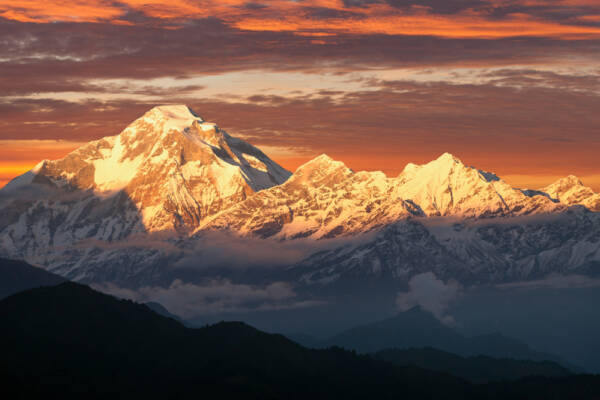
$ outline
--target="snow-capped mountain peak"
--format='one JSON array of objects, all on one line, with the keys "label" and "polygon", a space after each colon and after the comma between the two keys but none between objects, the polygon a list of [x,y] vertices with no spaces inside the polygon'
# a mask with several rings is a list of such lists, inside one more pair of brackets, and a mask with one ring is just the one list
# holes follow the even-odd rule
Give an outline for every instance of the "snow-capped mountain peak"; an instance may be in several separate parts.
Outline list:
[{"label": "snow-capped mountain peak", "polygon": [[340,169],[338,168],[348,169],[343,162],[335,160],[326,154],[324,153],[316,157],[303,164],[297,168],[296,172],[306,172],[310,170],[321,170],[325,169],[329,170]]},{"label": "snow-capped mountain peak", "polygon": [[577,177],[573,175],[569,175],[566,177],[562,178],[550,185],[540,190],[548,194],[551,198],[568,205],[582,205],[593,211],[600,211],[600,194],[595,193],[592,189],[584,185],[582,181]]},{"label": "snow-capped mountain peak", "polygon": [[457,157],[450,153],[446,152],[441,155],[435,160],[432,162],[439,164],[463,164],[461,160]]},{"label": "snow-capped mountain peak", "polygon": [[310,160],[298,168],[302,168],[303,166],[312,165],[326,165],[336,163],[343,163],[339,161],[336,161],[326,154],[324,153],[323,153],[318,156]]},{"label": "snow-capped mountain peak", "polygon": [[[174,135],[181,134],[180,139],[184,138],[190,141],[198,143],[203,143],[215,147],[227,147],[226,142],[228,135],[215,124],[211,122],[207,122],[188,106],[182,105],[168,105],[164,106],[158,106],[153,108],[132,124],[131,131],[138,133],[146,133],[147,131],[138,127],[148,124],[152,125],[155,132],[159,132],[163,135]],[[236,158],[235,154],[229,154],[229,157]]]},{"label": "snow-capped mountain peak", "polygon": [[121,135],[125,135],[134,140],[142,140],[147,139],[150,135],[155,140],[159,140],[165,136],[170,137],[170,141],[187,140],[194,142],[201,142],[214,146],[219,146],[221,141],[224,140],[225,133],[215,123],[207,122],[194,111],[190,108],[184,105],[167,105],[165,106],[157,106],[151,109],[125,129]]},{"label": "snow-capped mountain peak", "polygon": [[353,173],[343,162],[334,160],[326,154],[322,154],[298,167],[291,178],[291,182],[307,184],[313,186],[318,186],[324,184],[332,184],[341,181]]},{"label": "snow-capped mountain peak", "polygon": [[423,177],[427,176],[431,178],[436,177],[440,180],[444,180],[445,178],[456,170],[463,170],[466,168],[460,159],[451,154],[446,152],[444,153],[436,159],[426,164],[420,165],[410,163],[406,165],[402,173],[397,177],[401,180],[408,181],[418,176]]},{"label": "snow-capped mountain peak", "polygon": [[173,130],[178,131],[182,131],[196,122],[202,123],[204,120],[190,108],[184,105],[165,105],[161,106],[156,106],[144,114],[141,119],[155,125],[161,125],[163,133],[167,133]]},{"label": "snow-capped mountain peak", "polygon": [[188,120],[190,119],[203,121],[202,117],[197,114],[196,112],[186,105],[182,104],[175,104],[173,105],[164,105],[156,106],[147,112],[147,114],[162,114],[166,118],[172,120]]},{"label": "snow-capped mountain peak", "polygon": [[584,187],[583,183],[577,176],[573,175],[569,175],[562,178],[544,188],[547,193],[551,195],[554,194],[560,195],[560,194],[578,187]]},{"label": "snow-capped mountain peak", "polygon": [[[231,136],[214,124],[206,122],[186,105],[170,105],[154,107],[132,123],[119,134],[88,143],[59,160],[42,162],[23,179],[17,181],[27,185],[34,182],[33,175],[39,180],[42,176],[48,183],[66,192],[79,191],[101,198],[124,194],[131,219],[140,218],[144,231],[171,230],[193,230],[205,218],[235,203],[243,200],[255,192],[286,182],[291,174],[271,160],[259,149],[240,139]],[[113,210],[117,215],[125,210]]]},{"label": "snow-capped mountain peak", "polygon": [[549,211],[557,207],[549,199],[535,198],[529,198],[520,191],[516,190],[493,174],[470,167],[465,166],[461,160],[449,153],[444,153],[435,160],[423,165],[409,164],[397,178],[395,196],[416,203],[426,215],[454,215],[467,216],[499,215],[515,213],[526,213],[542,210]]},{"label": "snow-capped mountain peak", "polygon": [[[546,239],[544,251],[554,249],[558,243],[554,235],[561,229],[537,227],[537,218],[531,219],[530,235],[520,241],[518,232],[480,230],[482,216],[504,227],[504,218],[539,213],[560,213],[573,204],[581,204],[593,211],[600,211],[600,196],[571,175],[538,192],[515,189],[494,174],[467,166],[458,158],[448,152],[423,165],[408,164],[400,175],[391,178],[380,172],[354,172],[343,163],[323,154],[300,166],[293,175],[275,163],[256,147],[230,135],[183,104],[153,107],[117,135],[90,142],[60,160],[44,161],[2,189],[2,215],[0,227],[0,255],[29,260],[75,280],[120,280],[142,284],[138,277],[153,278],[171,255],[162,254],[163,247],[180,254],[194,247],[199,236],[211,239],[210,230],[228,230],[237,235],[290,240],[301,238],[325,239],[374,233],[378,239],[351,254],[334,251],[335,265],[345,265],[350,273],[389,271],[396,277],[404,279],[416,271],[435,265],[457,268],[464,264],[476,269],[487,263],[509,269],[505,276],[530,276],[538,260],[513,261],[502,255],[503,250],[521,246],[522,254],[538,254],[539,228]],[[571,248],[565,247],[564,253],[539,253],[539,257],[556,258],[557,263],[578,267],[597,260],[597,237],[590,236],[590,242],[580,245],[586,249],[585,257],[574,256]],[[557,218],[541,218],[559,222],[563,217],[571,220],[581,238],[590,230],[587,219],[600,215],[578,208]],[[338,270],[317,268],[329,280]],[[500,247],[488,258],[483,256],[497,241]],[[157,248],[146,245],[158,237]],[[146,233],[162,233],[145,239]]]}]

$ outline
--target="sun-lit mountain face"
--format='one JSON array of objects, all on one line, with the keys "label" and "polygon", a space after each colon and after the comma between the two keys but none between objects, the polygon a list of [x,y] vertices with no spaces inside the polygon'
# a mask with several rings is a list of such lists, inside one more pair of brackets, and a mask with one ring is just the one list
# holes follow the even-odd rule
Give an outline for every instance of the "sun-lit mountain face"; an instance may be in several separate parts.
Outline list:
[{"label": "sun-lit mountain face", "polygon": [[228,229],[246,235],[287,238],[301,237],[324,238],[355,234],[410,217],[443,216],[472,217],[495,216],[510,216],[563,211],[565,206],[554,202],[546,196],[527,196],[496,177],[492,179],[489,174],[464,165],[458,158],[446,153],[430,163],[419,166],[410,163],[397,178],[389,178],[380,172],[353,172],[342,163],[322,155],[299,167],[286,183],[261,192],[245,201],[212,217],[199,229]]},{"label": "sun-lit mountain face", "polygon": [[[0,190],[3,212],[0,228],[0,249],[5,256],[21,258],[47,266],[59,274],[86,281],[107,280],[106,268],[130,283],[150,271],[153,280],[161,276],[156,266],[165,256],[178,258],[199,245],[210,246],[212,234],[224,234],[245,240],[313,243],[375,235],[365,243],[308,258],[310,276],[300,273],[308,283],[317,275],[331,281],[332,273],[319,270],[324,263],[333,263],[339,277],[357,266],[376,275],[386,270],[396,279],[405,279],[434,265],[445,265],[442,275],[450,274],[449,264],[469,269],[465,276],[478,276],[477,264],[496,268],[490,279],[520,279],[537,272],[534,259],[552,251],[565,268],[579,268],[594,260],[597,243],[579,228],[600,222],[596,213],[599,196],[572,175],[541,191],[515,189],[494,174],[468,166],[449,152],[424,165],[408,164],[400,175],[391,178],[380,172],[356,171],[324,154],[300,166],[292,175],[257,148],[207,122],[184,105],[154,107],[118,134],[88,143],[59,160],[44,161]],[[578,239],[587,242],[588,255],[563,259],[578,242],[563,242],[550,232],[565,219]],[[528,227],[513,233],[503,231],[524,224]],[[384,255],[377,250],[389,245]],[[507,253],[515,245],[521,250]],[[508,244],[520,237],[518,244]]]},{"label": "sun-lit mountain face", "polygon": [[542,189],[541,191],[548,194],[552,198],[567,205],[582,205],[593,211],[600,211],[600,195],[596,193],[590,188],[585,186],[576,176],[570,175]]},{"label": "sun-lit mountain face", "polygon": [[[104,138],[81,147],[60,160],[42,162],[24,176],[10,183],[5,190],[11,190],[28,183],[43,183],[68,193],[72,191],[89,192],[91,198],[107,198],[119,196],[139,215],[145,231],[154,231],[180,229],[191,230],[209,216],[247,198],[255,192],[284,182],[291,174],[269,159],[264,153],[244,141],[230,136],[215,124],[204,121],[185,105],[155,107],[136,120],[118,135]],[[117,215],[127,210],[123,208],[112,211]],[[87,218],[80,215],[71,218]]]}]

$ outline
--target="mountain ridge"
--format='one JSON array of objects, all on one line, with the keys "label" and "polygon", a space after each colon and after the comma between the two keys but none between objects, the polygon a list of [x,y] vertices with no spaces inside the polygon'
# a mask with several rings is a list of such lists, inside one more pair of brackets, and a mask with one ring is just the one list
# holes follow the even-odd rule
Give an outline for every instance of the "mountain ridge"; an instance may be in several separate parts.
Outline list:
[{"label": "mountain ridge", "polygon": [[[552,272],[593,273],[600,262],[600,241],[589,227],[600,226],[598,210],[600,196],[571,176],[545,188],[546,192],[515,189],[493,173],[466,166],[457,156],[447,153],[424,165],[408,164],[397,177],[388,177],[381,172],[355,171],[323,154],[312,159],[290,174],[254,146],[230,135],[183,105],[154,106],[117,135],[90,142],[57,161],[44,161],[0,190],[3,214],[0,218],[0,255],[37,264],[68,278],[86,282],[112,282],[151,286],[161,281],[167,263],[177,262],[212,232],[225,232],[241,239],[282,241],[301,240],[312,242],[359,237],[375,232],[375,239],[348,249],[347,243],[321,255],[308,254],[297,266],[306,266],[299,282],[315,281],[309,275],[317,274],[319,282],[331,282],[344,275],[391,276],[402,281],[434,267],[444,279],[453,273],[477,281],[507,281],[536,278]],[[575,241],[556,236],[557,219],[573,232]],[[526,229],[512,229],[521,224],[519,218],[537,217],[548,222],[527,222]],[[447,226],[435,225],[440,217]],[[481,265],[491,265],[487,273]]]},{"label": "mountain ridge", "polygon": [[51,273],[39,268],[18,260],[11,260],[0,257],[0,300],[8,296],[31,288],[56,285],[65,281],[62,277]]},{"label": "mountain ridge", "polygon": [[325,347],[333,345],[363,353],[374,353],[387,349],[406,349],[420,347],[431,347],[465,357],[470,357],[482,355],[492,357],[542,361],[549,360],[564,363],[555,356],[534,351],[526,344],[497,333],[491,334],[466,337],[456,331],[451,327],[442,323],[430,313],[417,306],[387,319],[361,325],[348,329],[326,340],[321,344]]}]

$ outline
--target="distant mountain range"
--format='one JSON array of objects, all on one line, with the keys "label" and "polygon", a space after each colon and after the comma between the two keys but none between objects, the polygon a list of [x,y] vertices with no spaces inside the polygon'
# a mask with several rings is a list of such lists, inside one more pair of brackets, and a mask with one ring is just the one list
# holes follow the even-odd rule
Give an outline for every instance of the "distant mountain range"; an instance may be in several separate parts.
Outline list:
[{"label": "distant mountain range", "polygon": [[306,335],[290,335],[289,337],[308,347],[319,348],[326,348],[332,346],[337,346],[362,353],[375,353],[389,349],[409,349],[430,347],[465,357],[486,356],[502,359],[508,359],[542,361],[550,360],[563,365],[568,365],[565,361],[555,356],[534,351],[527,344],[504,336],[499,333],[469,337],[463,336],[450,327],[443,324],[430,313],[418,307],[409,310],[398,314],[392,318],[351,328],[325,340],[318,340]]},{"label": "distant mountain range", "polygon": [[509,380],[528,375],[527,368],[536,373],[543,373],[549,377],[531,377],[511,383],[504,382],[472,385],[457,377],[412,366],[401,366],[408,356],[397,352],[380,352],[374,358],[335,348],[324,350],[308,350],[280,335],[265,334],[242,323],[222,323],[198,329],[186,328],[176,321],[157,314],[145,306],[98,293],[85,286],[68,282],[56,286],[31,289],[0,301],[0,318],[3,322],[0,339],[3,361],[0,365],[0,380],[4,395],[25,397],[36,396],[71,398],[104,398],[108,396],[156,398],[180,398],[194,396],[242,396],[246,398],[297,399],[356,398],[423,398],[498,399],[597,398],[600,394],[600,378],[592,376],[574,376],[554,365],[488,359],[463,359],[429,350],[416,352],[421,364],[433,359],[442,371],[452,364],[462,369],[458,375],[471,374],[474,368],[506,377],[506,364],[514,367]]},{"label": "distant mountain range", "polygon": [[283,280],[316,288],[353,280],[395,282],[400,287],[416,274],[431,271],[444,280],[453,278],[468,284],[510,282],[542,278],[552,273],[596,275],[600,270],[600,196],[572,175],[538,191],[513,188],[495,174],[464,165],[457,157],[447,153],[425,165],[408,164],[400,175],[388,178],[381,172],[355,172],[324,154],[308,162],[292,174],[275,163],[260,150],[203,119],[184,105],[154,107],[117,135],[86,144],[58,161],[42,161],[32,170],[15,179],[0,191],[0,256],[23,259],[69,279],[89,283],[109,282],[121,287],[168,286],[176,277],[171,266],[194,253],[198,266],[211,263],[205,252],[215,234],[226,234],[238,240],[266,242],[274,250],[282,243],[303,242],[304,260],[287,262]]}]

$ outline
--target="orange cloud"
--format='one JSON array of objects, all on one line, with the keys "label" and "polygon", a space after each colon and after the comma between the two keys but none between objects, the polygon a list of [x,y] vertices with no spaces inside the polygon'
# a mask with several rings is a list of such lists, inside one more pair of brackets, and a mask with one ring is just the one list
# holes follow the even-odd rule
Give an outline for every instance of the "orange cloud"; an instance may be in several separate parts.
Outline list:
[{"label": "orange cloud", "polygon": [[[451,38],[499,38],[521,36],[572,38],[600,38],[600,27],[573,24],[566,20],[554,20],[537,15],[531,9],[548,7],[550,11],[566,8],[578,10],[582,14],[573,21],[595,21],[597,11],[586,17],[585,10],[593,10],[596,1],[578,0],[565,0],[551,2],[532,0],[511,1],[501,0],[488,0],[488,6],[480,9],[465,9],[453,14],[435,13],[431,6],[414,6],[402,10],[385,3],[365,3],[360,7],[347,7],[342,0],[305,0],[301,2],[286,0],[265,0],[256,8],[249,7],[247,0],[208,0],[192,2],[187,0],[175,0],[168,2],[153,0],[124,0],[116,2],[106,0],[84,1],[51,0],[42,2],[29,0],[0,0],[0,16],[13,20],[42,23],[56,21],[95,22],[110,22],[116,24],[132,24],[126,18],[127,12],[133,10],[155,19],[166,20],[165,27],[171,28],[184,20],[215,17],[240,30],[290,32],[308,35],[347,34],[428,35]],[[490,12],[509,5],[522,7],[524,11],[507,14],[500,18],[490,18]]]},{"label": "orange cloud", "polygon": [[247,18],[234,23],[235,27],[243,30],[260,31],[289,31],[293,32],[314,31],[333,32],[351,34],[422,35],[427,35],[451,38],[499,38],[523,36],[578,38],[584,39],[600,37],[600,27],[563,25],[551,22],[539,21],[525,15],[514,16],[507,20],[496,21],[492,22],[481,17],[463,16],[457,17],[424,15],[422,16],[379,16],[372,18],[355,20],[337,19],[322,21],[317,21],[296,17],[274,20],[267,20],[259,18]]},{"label": "orange cloud", "polygon": [[600,23],[600,15],[588,15],[584,16],[578,17],[579,20],[586,22],[595,22]]},{"label": "orange cloud", "polygon": [[111,2],[98,0],[94,1],[50,0],[51,1],[28,0],[0,0],[0,16],[5,18],[22,22],[34,22],[43,23],[59,21],[90,22],[95,22],[115,19],[123,14],[124,10],[112,4]]}]

